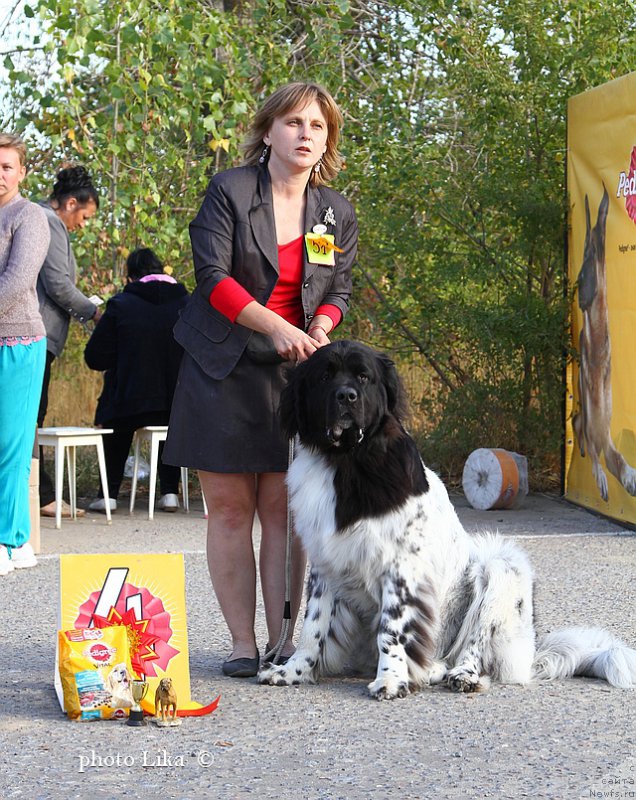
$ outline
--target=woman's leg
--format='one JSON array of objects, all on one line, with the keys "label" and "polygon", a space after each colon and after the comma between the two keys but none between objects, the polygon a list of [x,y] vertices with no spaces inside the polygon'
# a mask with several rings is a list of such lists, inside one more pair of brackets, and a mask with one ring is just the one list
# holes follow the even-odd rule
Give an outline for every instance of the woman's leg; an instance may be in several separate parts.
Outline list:
[{"label": "woman's leg", "polygon": [[30,538],[29,479],[32,453],[35,440],[37,413],[40,397],[47,342],[43,339],[27,345],[19,344],[12,346],[5,345],[0,347],[0,544],[16,548],[21,546]]},{"label": "woman's leg", "polygon": [[256,597],[256,570],[252,540],[252,530],[255,508],[255,476],[251,474],[224,474],[199,471],[199,477],[208,508],[208,529],[207,548],[208,566],[213,586],[232,637],[233,650],[230,659],[255,658],[257,650],[254,631]]},{"label": "woman's leg", "polygon": [[[274,647],[278,642],[281,631],[284,608],[286,577],[287,497],[284,473],[266,473],[258,476],[257,491],[257,509],[262,530],[260,553],[260,574],[270,646]],[[294,535],[292,539],[292,561],[290,594],[291,606],[291,623],[287,640],[281,654],[288,655],[293,652],[292,636],[301,601],[304,582],[306,558],[299,539]]]}]

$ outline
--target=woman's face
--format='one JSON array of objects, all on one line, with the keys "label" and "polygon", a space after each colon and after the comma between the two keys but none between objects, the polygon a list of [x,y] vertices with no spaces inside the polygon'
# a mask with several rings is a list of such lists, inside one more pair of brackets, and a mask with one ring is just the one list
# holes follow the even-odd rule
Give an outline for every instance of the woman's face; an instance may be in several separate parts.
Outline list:
[{"label": "woman's face", "polygon": [[73,231],[79,228],[83,228],[88,220],[94,216],[97,210],[97,206],[93,200],[89,200],[86,204],[81,205],[75,197],[70,197],[65,201],[63,205],[58,206],[55,210],[57,214],[64,223],[68,231]]},{"label": "woman's face", "polygon": [[328,134],[328,125],[318,102],[314,101],[303,107],[297,107],[274,119],[269,130],[263,139],[264,143],[270,146],[269,169],[290,175],[310,171],[319,160],[326,150]]},{"label": "woman's face", "polygon": [[18,152],[13,147],[0,147],[0,207],[9,202],[18,192],[20,183],[24,178],[26,174],[26,167],[21,164]]}]

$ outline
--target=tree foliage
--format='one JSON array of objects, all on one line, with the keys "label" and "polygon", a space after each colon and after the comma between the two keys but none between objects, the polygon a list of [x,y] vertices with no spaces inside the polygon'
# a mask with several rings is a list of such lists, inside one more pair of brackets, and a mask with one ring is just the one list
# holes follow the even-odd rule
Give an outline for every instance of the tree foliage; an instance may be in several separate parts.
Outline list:
[{"label": "tree foliage", "polygon": [[36,129],[42,146],[36,174],[41,192],[64,160],[82,160],[100,180],[106,201],[101,221],[79,244],[84,281],[95,291],[117,286],[127,251],[140,244],[152,246],[180,277],[192,281],[187,225],[197,209],[210,174],[240,160],[239,144],[248,118],[264,94],[290,79],[315,79],[329,87],[344,110],[346,168],[336,186],[354,202],[362,225],[354,311],[344,330],[394,354],[408,377],[426,457],[452,473],[475,446],[504,446],[530,455],[535,475],[556,471],[561,437],[561,372],[566,343],[567,308],[563,256],[566,209],[564,188],[566,103],[569,96],[628,72],[636,62],[633,9],[618,0],[463,0],[334,0],[224,0],[34,0],[26,13],[40,16],[49,59],[37,61],[38,78],[9,54],[5,62],[14,83],[12,120],[18,128]]}]

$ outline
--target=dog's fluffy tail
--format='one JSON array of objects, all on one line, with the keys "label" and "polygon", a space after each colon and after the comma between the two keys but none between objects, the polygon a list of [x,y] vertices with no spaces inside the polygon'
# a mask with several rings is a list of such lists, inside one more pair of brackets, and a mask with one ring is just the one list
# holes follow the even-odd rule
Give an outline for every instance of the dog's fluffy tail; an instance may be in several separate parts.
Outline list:
[{"label": "dog's fluffy tail", "polygon": [[549,680],[574,676],[584,676],[604,679],[613,686],[620,688],[636,688],[636,651],[605,630],[594,628],[574,627],[553,632],[545,636],[538,645],[533,667],[534,678]]}]

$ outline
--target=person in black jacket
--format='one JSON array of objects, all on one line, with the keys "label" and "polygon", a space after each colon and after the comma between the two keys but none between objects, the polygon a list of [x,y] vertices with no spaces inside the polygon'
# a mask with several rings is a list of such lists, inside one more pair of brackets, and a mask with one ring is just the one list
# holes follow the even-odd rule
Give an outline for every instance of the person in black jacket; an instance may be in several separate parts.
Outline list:
[{"label": "person in black jacket", "polygon": [[[95,423],[101,427],[112,428],[114,432],[104,438],[104,445],[111,511],[116,510],[118,494],[135,429],[149,425],[167,425],[182,354],[181,348],[173,338],[173,329],[181,309],[186,305],[189,296],[185,287],[163,271],[163,266],[151,249],[141,248],[131,253],[127,260],[128,283],[124,290],[110,299],[85,348],[85,360],[90,369],[105,371],[103,390],[97,404]],[[161,496],[158,506],[165,511],[177,511],[180,468],[162,463],[160,448],[159,457],[159,475]],[[105,511],[105,498],[99,497],[89,505],[89,510]]]}]

